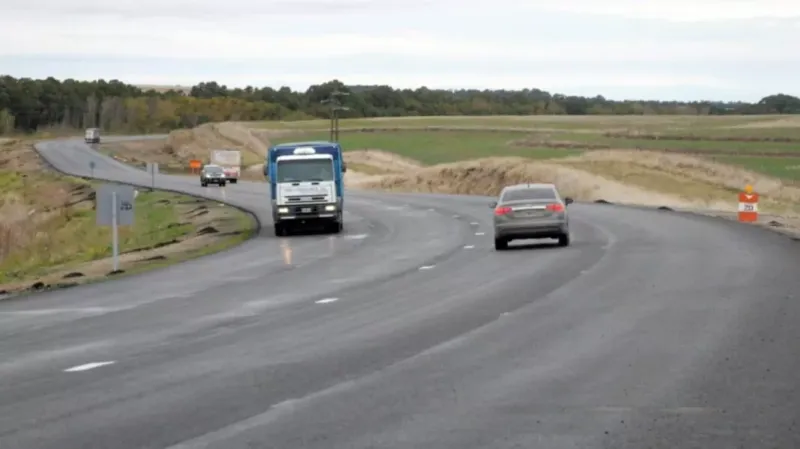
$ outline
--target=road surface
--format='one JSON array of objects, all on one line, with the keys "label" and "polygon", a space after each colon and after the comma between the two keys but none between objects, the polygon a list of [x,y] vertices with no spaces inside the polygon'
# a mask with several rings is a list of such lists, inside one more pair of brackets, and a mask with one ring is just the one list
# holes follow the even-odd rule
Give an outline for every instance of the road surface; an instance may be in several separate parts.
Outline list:
[{"label": "road surface", "polygon": [[[759,228],[690,215],[593,204],[571,205],[574,244],[567,248],[534,246],[497,253],[492,246],[489,198],[439,195],[348,193],[345,233],[277,238],[271,235],[266,184],[245,182],[225,188],[227,200],[257,212],[268,231],[238,248],[159,271],[0,303],[0,447],[12,449],[161,448],[402,449],[571,448],[800,448],[800,244]],[[43,142],[39,148],[55,167],[79,175],[88,175],[90,159],[96,161],[95,176],[130,182],[149,183],[146,173],[97,154],[79,140]],[[201,187],[195,177],[160,176],[157,186],[216,197],[222,189]]]}]

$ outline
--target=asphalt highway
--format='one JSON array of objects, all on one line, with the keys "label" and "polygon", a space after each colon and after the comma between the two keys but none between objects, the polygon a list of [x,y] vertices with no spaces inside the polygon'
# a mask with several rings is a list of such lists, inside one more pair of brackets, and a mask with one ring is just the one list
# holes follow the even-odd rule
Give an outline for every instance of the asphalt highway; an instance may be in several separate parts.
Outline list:
[{"label": "asphalt highway", "polygon": [[[800,244],[762,229],[698,216],[609,205],[575,204],[570,207],[574,237],[570,248],[535,243],[500,253],[492,248],[490,197],[347,192],[344,234],[274,237],[271,233],[267,184],[243,182],[224,188],[225,200],[255,212],[265,224],[261,235],[237,248],[151,273],[0,302],[0,447],[12,449],[247,448],[318,449],[655,448],[800,448]],[[148,174],[96,153],[79,139],[43,142],[38,148],[51,164],[74,175],[89,176],[89,161],[96,161],[95,177],[148,185]],[[223,188],[200,188],[198,178],[160,175],[156,186],[222,199]]]}]

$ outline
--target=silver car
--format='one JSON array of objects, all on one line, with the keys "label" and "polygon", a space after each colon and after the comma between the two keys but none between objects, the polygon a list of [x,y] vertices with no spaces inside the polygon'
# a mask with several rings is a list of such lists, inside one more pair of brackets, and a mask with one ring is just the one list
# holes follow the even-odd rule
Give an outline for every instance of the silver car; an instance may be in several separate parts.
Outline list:
[{"label": "silver car", "polygon": [[555,185],[551,184],[519,184],[505,187],[500,193],[498,201],[491,205],[494,210],[494,234],[496,251],[507,249],[510,241],[516,239],[530,239],[551,238],[558,239],[559,246],[568,246],[570,242],[569,224],[567,206],[574,201],[568,197],[562,199]]}]

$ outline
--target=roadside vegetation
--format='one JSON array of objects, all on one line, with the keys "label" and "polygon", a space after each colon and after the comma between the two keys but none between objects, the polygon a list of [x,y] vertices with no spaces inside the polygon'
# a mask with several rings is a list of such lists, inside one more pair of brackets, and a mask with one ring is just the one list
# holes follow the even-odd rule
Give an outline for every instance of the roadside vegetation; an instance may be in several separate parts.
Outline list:
[{"label": "roadside vegetation", "polygon": [[[499,185],[516,180],[551,180],[576,193],[575,198],[735,212],[735,193],[749,182],[763,196],[763,215],[796,213],[800,183],[800,98],[780,93],[766,96],[756,103],[708,101],[683,102],[646,100],[616,101],[599,96],[580,97],[529,89],[519,91],[396,89],[386,86],[349,86],[337,80],[311,86],[304,92],[268,87],[229,88],[214,82],[178,87],[132,86],[119,81],[29,80],[0,76],[0,133],[68,133],[99,125],[105,134],[170,133],[164,141],[104,143],[98,149],[130,164],[159,162],[163,172],[188,173],[189,159],[207,160],[211,148],[229,148],[242,150],[244,179],[263,181],[262,165],[268,145],[280,142],[329,138],[330,106],[321,102],[340,90],[350,94],[340,99],[349,109],[341,114],[341,141],[352,169],[346,176],[351,187],[412,191],[456,191],[462,193],[494,194]],[[382,153],[385,159],[412,161],[415,168],[377,161]]]},{"label": "roadside vegetation", "polygon": [[[614,101],[601,96],[585,97],[528,89],[518,91],[500,90],[470,90],[394,89],[388,86],[349,86],[338,80],[313,85],[301,93],[286,87],[261,87],[229,88],[212,81],[189,87],[161,88],[150,86],[139,87],[116,80],[79,81],[71,80],[13,78],[0,75],[0,134],[43,132],[59,133],[98,126],[106,133],[153,133],[193,127],[210,122],[271,120],[288,122],[301,120],[330,118],[330,105],[321,103],[336,91],[349,92],[342,100],[349,109],[341,114],[345,118],[419,117],[420,122],[431,116],[471,116],[474,123],[481,122],[485,116],[544,116],[569,125],[569,117],[594,117],[603,122],[606,117],[634,115],[645,118],[660,115],[675,117],[679,123],[683,116],[717,117],[762,114],[800,114],[800,98],[782,94],[767,95],[756,103],[708,101],[681,102],[648,100]],[[448,120],[439,120],[444,127]]]},{"label": "roadside vegetation", "polygon": [[[95,184],[79,178],[67,177],[46,170],[30,141],[0,140],[0,294],[71,286],[105,277],[111,273],[111,230],[95,225]],[[135,222],[133,226],[120,228],[120,269],[127,273],[138,272],[214,252],[236,244],[248,238],[255,228],[254,220],[248,215],[234,208],[222,206],[214,201],[197,199],[188,196],[142,189],[137,193]]]}]

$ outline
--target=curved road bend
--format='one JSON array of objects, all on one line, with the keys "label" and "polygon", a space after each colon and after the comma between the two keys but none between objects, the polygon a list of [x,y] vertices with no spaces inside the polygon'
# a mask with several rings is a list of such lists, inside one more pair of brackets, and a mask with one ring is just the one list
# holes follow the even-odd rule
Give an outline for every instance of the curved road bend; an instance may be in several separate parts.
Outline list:
[{"label": "curved road bend", "polygon": [[[454,448],[800,448],[798,389],[800,326],[800,245],[765,230],[696,216],[605,205],[573,205],[574,245],[568,248],[539,247],[496,253],[492,247],[488,198],[351,192],[347,199],[346,231],[342,234],[276,238],[266,232],[238,248],[150,273],[0,303],[0,448],[132,448]],[[78,139],[40,143],[39,150],[54,166],[77,175],[88,175],[89,160],[96,160],[95,176],[146,185],[147,174],[92,151]],[[252,209],[269,225],[266,185],[244,182],[225,188],[228,201]],[[196,178],[159,176],[158,187],[219,196],[220,189],[199,187]]]}]

